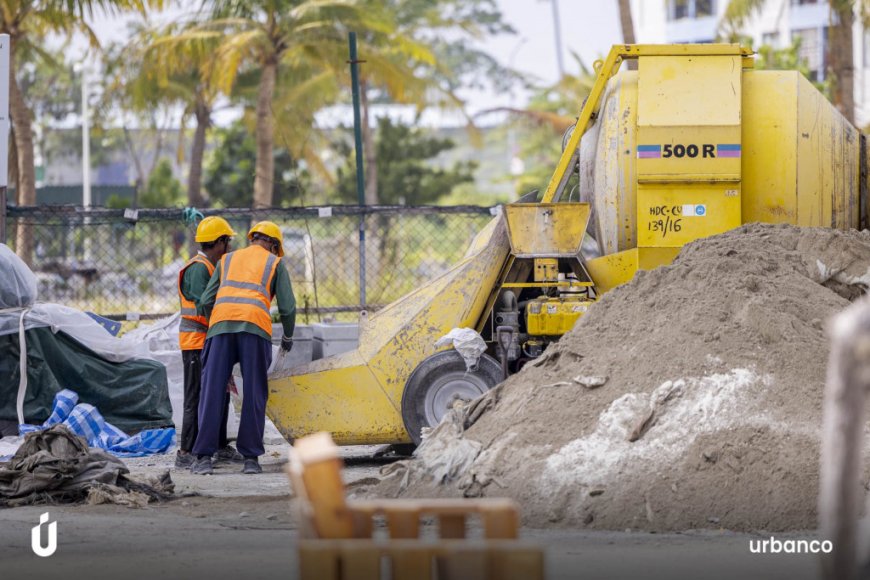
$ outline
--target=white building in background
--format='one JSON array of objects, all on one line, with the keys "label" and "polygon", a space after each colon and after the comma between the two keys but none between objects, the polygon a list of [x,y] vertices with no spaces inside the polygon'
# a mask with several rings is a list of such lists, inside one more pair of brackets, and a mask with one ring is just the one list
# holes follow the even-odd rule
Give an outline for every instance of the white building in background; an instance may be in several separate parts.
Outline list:
[{"label": "white building in background", "polygon": [[[746,22],[743,33],[753,39],[753,46],[757,48],[765,44],[777,48],[787,48],[796,37],[801,39],[800,54],[810,70],[813,79],[824,80],[826,66],[826,44],[829,32],[830,9],[826,0],[767,0],[763,8]],[[633,15],[638,43],[705,43],[715,41],[729,0],[632,0]],[[859,126],[870,124],[870,38],[862,26],[860,18],[856,17],[853,34],[854,47],[856,120]]]}]

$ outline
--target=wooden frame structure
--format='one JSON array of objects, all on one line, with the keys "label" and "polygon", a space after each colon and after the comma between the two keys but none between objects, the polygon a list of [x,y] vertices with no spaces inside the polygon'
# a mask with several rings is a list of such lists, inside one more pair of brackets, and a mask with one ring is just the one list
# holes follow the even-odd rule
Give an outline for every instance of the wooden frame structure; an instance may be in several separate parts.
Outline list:
[{"label": "wooden frame structure", "polygon": [[[288,474],[299,504],[300,534],[299,549],[300,579],[305,580],[512,580],[541,580],[543,576],[543,553],[540,548],[518,541],[519,508],[511,499],[387,500],[347,501],[342,476],[343,463],[329,433],[318,433],[297,441],[292,451]],[[481,521],[483,539],[467,539],[468,522],[473,519]],[[424,519],[437,521],[438,538],[421,537]],[[388,538],[378,538],[378,533],[385,533]],[[377,525],[379,520],[385,521],[385,527]]]}]

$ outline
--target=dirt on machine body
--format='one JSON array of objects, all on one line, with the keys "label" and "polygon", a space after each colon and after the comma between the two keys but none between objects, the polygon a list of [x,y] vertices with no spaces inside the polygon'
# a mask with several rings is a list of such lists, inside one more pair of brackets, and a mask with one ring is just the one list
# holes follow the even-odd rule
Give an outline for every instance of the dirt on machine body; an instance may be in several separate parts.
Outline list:
[{"label": "dirt on machine body", "polygon": [[870,232],[753,224],[687,245],[672,265],[637,273],[633,281],[606,294],[573,329],[539,359],[435,430],[418,450],[418,458],[400,466],[373,492],[401,496],[510,496],[521,502],[528,525],[618,529],[679,530],[697,528],[780,531],[815,528],[822,402],[828,350],[825,322],[866,290],[870,281]]}]

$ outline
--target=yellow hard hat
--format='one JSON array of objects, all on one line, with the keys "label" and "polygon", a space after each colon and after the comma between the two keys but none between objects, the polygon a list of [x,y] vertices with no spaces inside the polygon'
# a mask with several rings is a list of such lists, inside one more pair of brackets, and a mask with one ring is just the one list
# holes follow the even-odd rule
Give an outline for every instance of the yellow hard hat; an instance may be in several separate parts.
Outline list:
[{"label": "yellow hard hat", "polygon": [[258,233],[274,239],[278,241],[278,257],[284,257],[283,240],[283,236],[281,230],[275,223],[268,221],[262,221],[252,227],[247,236],[249,240],[252,240],[253,234]]},{"label": "yellow hard hat", "polygon": [[195,241],[199,243],[204,243],[213,242],[224,236],[235,236],[236,234],[226,220],[220,217],[215,216],[211,216],[203,219],[198,225],[196,232]]}]

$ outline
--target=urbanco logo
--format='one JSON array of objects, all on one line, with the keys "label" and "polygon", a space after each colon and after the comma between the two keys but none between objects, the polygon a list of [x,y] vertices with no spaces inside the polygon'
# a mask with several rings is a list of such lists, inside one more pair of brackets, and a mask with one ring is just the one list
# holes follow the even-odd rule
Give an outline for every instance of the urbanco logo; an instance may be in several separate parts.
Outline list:
[{"label": "urbanco logo", "polygon": [[48,523],[50,513],[46,512],[40,516],[40,521],[38,525],[33,527],[31,533],[31,546],[34,553],[41,557],[48,557],[55,553],[57,546],[57,521],[51,522],[48,526],[48,545],[43,547],[41,539],[41,531],[44,524]]}]

